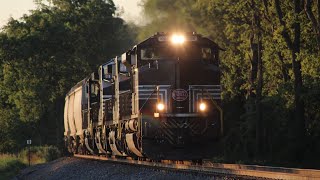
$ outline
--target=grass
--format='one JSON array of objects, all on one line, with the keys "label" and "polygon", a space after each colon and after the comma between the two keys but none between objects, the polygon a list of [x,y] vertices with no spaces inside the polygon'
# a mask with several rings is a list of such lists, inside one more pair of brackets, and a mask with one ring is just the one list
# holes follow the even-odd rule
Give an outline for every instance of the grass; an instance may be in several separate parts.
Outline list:
[{"label": "grass", "polygon": [[18,174],[20,170],[26,167],[26,164],[21,161],[17,156],[8,154],[0,154],[0,179],[9,179],[13,177],[14,175]]},{"label": "grass", "polygon": [[[18,155],[8,154],[0,154],[0,180],[10,179],[12,178],[20,172],[20,170],[28,166],[28,158],[29,152],[27,148],[24,148]],[[56,147],[52,146],[36,146],[30,148],[30,159],[31,165],[34,165],[44,163],[51,161],[60,157],[61,155],[60,151]]]}]

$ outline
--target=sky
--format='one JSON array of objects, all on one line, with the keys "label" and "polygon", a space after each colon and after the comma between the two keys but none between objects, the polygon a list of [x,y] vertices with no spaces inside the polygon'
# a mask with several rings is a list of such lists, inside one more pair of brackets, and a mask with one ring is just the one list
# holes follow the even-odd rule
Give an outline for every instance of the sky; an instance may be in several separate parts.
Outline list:
[{"label": "sky", "polygon": [[[1,27],[7,23],[9,18],[12,17],[16,19],[20,17],[24,14],[28,14],[30,9],[31,10],[36,8],[36,7],[32,0],[0,0],[0,27]],[[138,3],[142,0],[113,0],[115,4],[121,11],[122,8],[125,12],[121,15],[124,19],[128,21],[132,21],[139,24],[140,14],[141,9],[138,5]]]}]

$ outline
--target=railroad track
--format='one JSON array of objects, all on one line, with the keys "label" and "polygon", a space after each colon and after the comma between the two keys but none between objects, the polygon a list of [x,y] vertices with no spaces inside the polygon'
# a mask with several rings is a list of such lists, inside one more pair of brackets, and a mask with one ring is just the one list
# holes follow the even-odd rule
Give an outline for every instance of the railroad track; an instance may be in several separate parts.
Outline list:
[{"label": "railroad track", "polygon": [[229,164],[223,164],[208,162],[204,161],[201,165],[195,164],[189,161],[163,161],[159,162],[144,160],[146,161],[141,161],[128,158],[119,158],[102,156],[80,155],[75,154],[74,157],[88,159],[107,161],[118,163],[135,165],[139,165],[149,167],[166,169],[173,170],[193,172],[202,173],[222,175],[233,177],[248,177],[248,179],[259,179],[263,178],[268,179],[275,179],[298,180],[320,180],[320,170],[304,169],[285,168],[277,167],[259,166],[251,165]]}]

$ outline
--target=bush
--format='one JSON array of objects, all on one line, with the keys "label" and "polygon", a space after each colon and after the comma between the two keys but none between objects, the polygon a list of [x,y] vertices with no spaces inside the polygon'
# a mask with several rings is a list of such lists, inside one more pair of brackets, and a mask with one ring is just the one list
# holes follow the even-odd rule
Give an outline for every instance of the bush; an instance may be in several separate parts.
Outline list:
[{"label": "bush", "polygon": [[51,161],[56,159],[60,157],[61,155],[61,153],[57,147],[53,146],[49,146],[48,148],[47,146],[47,152],[45,157],[46,161]]},{"label": "bush", "polygon": [[[61,155],[61,154],[58,148],[54,146],[34,146],[30,147],[30,154],[31,164],[36,164],[43,163],[54,160],[60,157]],[[21,158],[24,163],[28,163],[29,151],[29,149],[28,148],[24,148],[19,154],[20,160]]]},{"label": "bush", "polygon": [[[29,149],[25,148],[20,152],[18,156],[10,154],[0,154],[0,180],[5,179],[11,179],[11,178],[19,173],[19,171],[27,166],[28,162]],[[31,146],[30,149],[31,165],[40,164],[38,163],[43,163],[54,160],[60,157],[62,155],[61,154],[58,148],[54,146]]]}]

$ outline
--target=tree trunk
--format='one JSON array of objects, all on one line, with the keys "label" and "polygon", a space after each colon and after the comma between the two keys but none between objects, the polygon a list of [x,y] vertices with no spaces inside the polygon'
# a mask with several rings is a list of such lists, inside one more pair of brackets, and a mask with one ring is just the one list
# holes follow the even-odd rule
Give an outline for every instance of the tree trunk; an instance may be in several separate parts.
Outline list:
[{"label": "tree trunk", "polygon": [[[293,34],[294,38],[292,41],[290,38],[289,32],[287,29],[285,21],[283,19],[283,14],[281,9],[280,0],[275,0],[275,5],[278,17],[280,23],[284,28],[282,35],[287,45],[291,52],[292,63],[292,67],[294,76],[294,107],[295,105],[294,114],[294,118],[289,131],[290,135],[290,143],[293,143],[292,147],[294,152],[293,156],[296,160],[300,160],[302,154],[303,156],[305,130],[304,111],[304,102],[302,98],[303,83],[302,79],[301,68],[301,62],[297,58],[297,56],[300,52],[300,41],[301,29],[299,20],[297,18],[292,27],[293,29]],[[301,11],[301,7],[300,0],[294,0],[294,12],[297,17]]]},{"label": "tree trunk", "polygon": [[313,12],[312,11],[312,1],[310,0],[305,0],[305,4],[304,8],[308,18],[311,22],[316,35],[317,42],[318,46],[318,50],[320,50],[320,13],[320,0],[317,1],[318,21],[316,18]]},{"label": "tree trunk", "polygon": [[[295,80],[294,78],[295,104],[295,124],[294,122],[295,127],[293,133],[299,133],[297,134],[297,138],[298,146],[298,150],[297,155],[301,156],[302,153],[304,148],[303,144],[304,144],[305,127],[304,114],[304,102],[302,98],[303,85],[301,69],[301,61],[297,59],[297,54],[301,53],[300,52],[300,44],[301,27],[299,22],[297,18],[293,26],[294,30],[294,41],[293,45],[294,45],[292,53],[292,66],[294,74]],[[300,5],[300,0],[295,0],[294,3],[296,17],[302,10]]]},{"label": "tree trunk", "polygon": [[281,53],[281,52],[278,51],[277,54],[281,63],[281,70],[284,82],[288,82],[289,78],[290,79],[287,65],[286,64],[284,61],[284,59]]},{"label": "tree trunk", "polygon": [[262,52],[262,41],[261,32],[260,15],[258,9],[254,0],[251,0],[251,4],[253,11],[252,25],[253,33],[252,38],[250,39],[252,54],[252,67],[251,84],[252,88],[255,80],[257,79],[256,94],[255,100],[256,112],[256,157],[261,157],[263,149],[265,148],[263,147],[264,141],[264,134],[262,110],[261,100],[262,100],[263,75]]},{"label": "tree trunk", "polygon": [[259,32],[258,34],[258,80],[256,94],[256,107],[257,123],[256,127],[257,131],[256,137],[257,141],[257,145],[258,147],[257,152],[258,156],[261,156],[263,151],[264,151],[264,144],[265,130],[263,120],[262,104],[261,103],[262,97],[263,77],[263,73],[262,54],[262,45],[261,36]]}]

